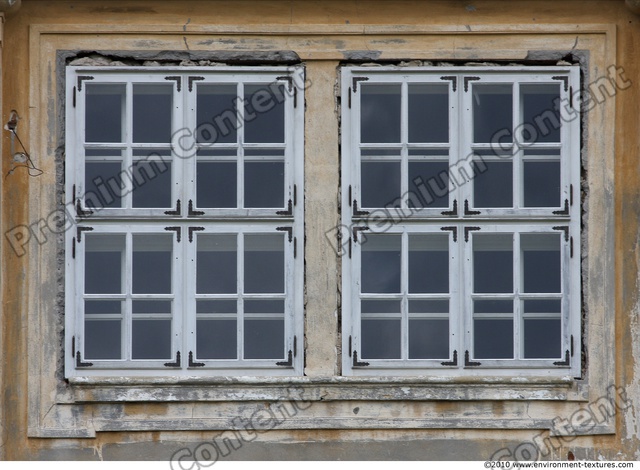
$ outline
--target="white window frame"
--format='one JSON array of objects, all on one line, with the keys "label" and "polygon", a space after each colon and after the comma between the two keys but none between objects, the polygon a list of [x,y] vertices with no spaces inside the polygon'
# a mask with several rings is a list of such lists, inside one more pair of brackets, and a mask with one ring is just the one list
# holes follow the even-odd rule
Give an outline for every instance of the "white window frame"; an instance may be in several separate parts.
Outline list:
[{"label": "white window frame", "polygon": [[[572,91],[580,88],[580,74],[577,66],[529,67],[522,66],[486,67],[389,67],[344,67],[341,72],[342,96],[342,180],[343,274],[342,279],[343,373],[347,375],[418,375],[451,377],[502,376],[579,377],[581,373],[580,272],[580,119],[562,122],[560,144],[535,143],[534,148],[556,148],[560,150],[561,181],[560,204],[556,207],[519,207],[522,194],[520,163],[525,146],[521,144],[513,155],[513,190],[514,206],[510,208],[476,208],[473,201],[473,184],[465,173],[461,184],[455,185],[449,196],[449,208],[426,207],[410,210],[408,204],[408,148],[439,149],[449,147],[449,166],[453,171],[463,168],[465,159],[479,149],[490,149],[492,144],[472,144],[472,101],[474,85],[513,83],[513,97],[519,97],[519,84],[558,83],[561,98],[569,103]],[[562,281],[562,345],[563,357],[551,360],[512,359],[476,360],[473,356],[472,311],[472,244],[475,233],[506,232],[515,233],[555,233],[561,237]],[[406,359],[407,327],[402,328],[403,359],[368,359],[356,355],[360,350],[360,267],[362,244],[368,234],[395,233],[406,237],[408,233],[450,233],[450,357],[445,360]],[[361,202],[360,165],[362,147],[400,148],[402,205],[394,220],[383,208],[367,207]],[[449,85],[449,144],[408,144],[408,99],[407,88],[410,83],[445,83]],[[369,84],[401,84],[401,142],[396,144],[360,144],[360,90]],[[513,99],[513,126],[516,141],[522,143],[522,116],[520,99]],[[407,297],[407,251],[403,244],[401,272],[403,291],[398,297]],[[518,338],[519,313],[514,312],[514,342]],[[514,263],[518,266],[518,244],[514,248]],[[405,306],[402,315],[405,322],[408,317]],[[514,285],[516,297],[519,287]]]},{"label": "white window frame", "polygon": [[[67,212],[68,222],[75,228],[66,232],[65,311],[66,338],[65,373],[67,377],[113,376],[232,376],[237,375],[300,376],[303,368],[303,248],[304,208],[302,202],[303,189],[304,107],[304,69],[300,67],[131,67],[97,68],[68,66],[66,70],[66,190],[69,200],[74,201],[73,210]],[[169,360],[99,360],[85,360],[84,353],[83,275],[85,239],[95,233],[122,233],[129,241],[132,233],[164,233],[173,236],[172,293],[167,296],[173,299],[172,356]],[[285,319],[284,350],[281,358],[272,359],[200,360],[196,355],[195,312],[195,268],[198,236],[208,233],[243,234],[276,234],[282,238],[284,246],[285,292],[273,296],[285,299]],[[196,198],[196,162],[194,141],[189,139],[196,128],[196,100],[198,85],[235,83],[242,99],[243,84],[284,86],[283,103],[285,115],[283,144],[246,144],[242,142],[244,106],[238,106],[238,127],[236,143],[198,143],[197,148],[236,150],[238,167],[237,208],[198,208]],[[106,207],[96,210],[85,206],[84,147],[85,92],[87,83],[125,84],[127,95],[123,116],[123,144],[85,144],[92,148],[122,148],[124,168],[130,168],[134,148],[171,151],[171,159],[164,162],[171,166],[171,207],[155,208],[131,208],[131,191],[125,191],[122,208]],[[244,148],[281,148],[284,167],[284,206],[272,208],[242,208],[243,156]],[[173,86],[172,142],[160,144],[132,144],[131,138],[132,106],[131,87],[136,83]],[[239,249],[237,276],[242,277],[242,256]],[[131,245],[128,241],[126,258],[131,259]],[[123,342],[132,340],[130,334],[123,332]],[[239,292],[230,296],[242,297],[244,293]],[[123,325],[123,330],[129,331],[131,325]],[[239,325],[239,349],[242,329]],[[125,291],[120,297],[132,296]]]}]

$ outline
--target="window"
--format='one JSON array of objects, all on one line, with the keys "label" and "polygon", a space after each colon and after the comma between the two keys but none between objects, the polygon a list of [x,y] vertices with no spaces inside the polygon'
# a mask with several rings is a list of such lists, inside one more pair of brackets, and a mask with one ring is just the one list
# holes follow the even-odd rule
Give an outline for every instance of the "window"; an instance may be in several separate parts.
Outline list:
[{"label": "window", "polygon": [[580,145],[578,112],[570,111],[572,89],[579,90],[579,70],[575,67],[504,67],[471,67],[449,68],[350,67],[342,69],[343,109],[342,223],[349,231],[343,233],[343,372],[352,375],[505,375],[578,376],[580,366],[580,308]]},{"label": "window", "polygon": [[67,355],[66,376],[103,375],[301,375],[302,359],[297,342],[302,336],[302,249],[303,205],[296,200],[302,192],[302,106],[298,106],[302,68],[217,67],[167,68],[133,67],[111,70],[67,67],[66,188],[74,204],[73,229],[66,239],[67,334],[72,336],[72,353]]}]

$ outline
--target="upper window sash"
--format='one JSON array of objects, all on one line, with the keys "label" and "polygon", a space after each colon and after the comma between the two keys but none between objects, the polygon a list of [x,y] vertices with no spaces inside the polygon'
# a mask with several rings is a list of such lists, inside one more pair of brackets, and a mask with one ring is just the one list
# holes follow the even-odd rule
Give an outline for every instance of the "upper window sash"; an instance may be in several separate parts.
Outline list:
[{"label": "upper window sash", "polygon": [[110,217],[162,217],[169,215],[233,218],[242,217],[285,217],[294,215],[293,203],[300,183],[302,111],[302,68],[247,68],[156,70],[129,68],[118,72],[68,67],[67,82],[69,115],[67,154],[72,164],[73,188],[79,216]]},{"label": "upper window sash", "polygon": [[352,216],[361,217],[374,210],[401,211],[402,218],[463,217],[522,217],[557,218],[577,215],[577,208],[570,208],[579,176],[579,111],[570,109],[572,89],[579,89],[579,72],[576,67],[556,67],[545,70],[507,67],[490,70],[473,68],[370,69],[350,68],[343,70],[343,92],[347,94],[344,121],[349,139],[343,147],[350,157],[348,172],[350,195],[344,202],[353,207]]}]

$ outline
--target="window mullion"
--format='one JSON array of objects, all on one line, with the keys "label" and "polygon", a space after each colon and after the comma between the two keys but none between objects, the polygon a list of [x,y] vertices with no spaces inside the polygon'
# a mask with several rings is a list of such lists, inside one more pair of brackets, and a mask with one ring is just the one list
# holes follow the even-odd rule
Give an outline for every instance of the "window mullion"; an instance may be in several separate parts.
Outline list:
[{"label": "window mullion", "polygon": [[[458,86],[456,100],[457,110],[456,128],[459,132],[451,138],[456,144],[455,153],[452,152],[451,168],[456,168],[458,162],[470,155],[472,151],[473,133],[472,104],[472,85],[467,92],[463,86]],[[463,214],[464,208],[464,201],[468,200],[470,205],[473,206],[473,187],[474,183],[472,179],[471,181],[456,185],[454,192],[458,201],[458,212]],[[458,75],[458,81],[462,84],[464,80],[464,74]],[[450,175],[450,179],[460,178],[460,175]]]},{"label": "window mullion", "polygon": [[409,269],[409,258],[408,254],[409,250],[409,237],[407,231],[407,227],[405,226],[402,231],[401,252],[401,292],[402,296],[401,305],[401,360],[408,360],[409,340],[409,326],[408,303]]},{"label": "window mullion", "polygon": [[464,240],[464,225],[460,224],[458,228],[460,232],[458,240],[460,256],[457,265],[458,272],[460,272],[458,285],[460,296],[461,312],[463,316],[461,324],[463,331],[461,337],[464,351],[459,351],[459,363],[463,365],[465,351],[469,351],[470,355],[473,356],[473,348],[474,344],[473,337],[473,293],[474,289],[473,276],[473,253],[472,249],[473,243],[473,235],[471,235],[468,242]]},{"label": "window mullion", "polygon": [[[124,111],[125,115],[122,120],[124,140],[125,144],[124,159],[124,168],[121,170],[129,174],[132,168],[133,160],[132,154],[133,132],[133,83],[129,79],[126,84],[125,103]],[[128,178],[124,177],[121,181],[123,188],[124,195],[123,200],[123,205],[125,209],[133,209],[133,178]]]},{"label": "window mullion", "polygon": [[238,294],[237,315],[237,358],[240,360],[244,360],[244,352],[245,348],[244,341],[244,277],[244,238],[245,234],[243,231],[239,231],[237,235],[237,290]]},{"label": "window mullion", "polygon": [[244,208],[244,197],[245,193],[244,176],[244,153],[245,131],[245,106],[239,104],[245,103],[244,88],[244,82],[239,82],[237,85],[238,102],[237,111],[237,161],[237,208]]},{"label": "window mullion", "polygon": [[409,188],[408,177],[408,94],[408,85],[405,79],[401,84],[401,120],[400,124],[401,132],[401,151],[400,174],[400,194],[403,195],[405,200],[403,204],[408,207],[408,195],[407,193]]},{"label": "window mullion", "polygon": [[123,291],[126,296],[123,315],[122,336],[121,340],[123,351],[122,356],[125,361],[132,361],[132,302],[133,258],[133,238],[132,231],[128,229],[126,235],[124,259],[121,265],[125,272],[120,276],[124,281]]},{"label": "window mullion", "polygon": [[[513,110],[512,114],[513,118],[513,122],[512,126],[513,130],[514,148],[512,152],[513,174],[512,204],[514,209],[520,209],[524,200],[523,187],[522,181],[523,171],[522,159],[525,151],[516,143],[523,142],[522,129],[523,119],[524,121],[523,112],[522,97],[520,91],[520,85],[519,81],[514,81],[512,90],[513,96],[512,102]],[[518,131],[515,129],[521,129]]]},{"label": "window mullion", "polygon": [[513,272],[514,276],[513,285],[514,288],[513,311],[514,345],[514,359],[519,360],[524,357],[523,330],[523,322],[521,316],[521,307],[520,294],[523,288],[523,271],[524,267],[521,252],[520,241],[521,233],[514,231],[513,236],[513,251],[514,263]]}]

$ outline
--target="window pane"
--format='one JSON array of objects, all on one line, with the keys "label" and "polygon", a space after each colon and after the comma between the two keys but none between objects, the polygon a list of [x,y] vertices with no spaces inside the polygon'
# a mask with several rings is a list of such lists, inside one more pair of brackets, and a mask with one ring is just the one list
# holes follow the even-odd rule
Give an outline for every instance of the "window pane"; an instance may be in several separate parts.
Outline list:
[{"label": "window pane", "polygon": [[561,169],[559,161],[525,161],[523,165],[524,197],[524,205],[527,207],[556,207],[560,206],[560,173]]},{"label": "window pane", "polygon": [[472,86],[473,100],[474,142],[481,143],[487,143],[491,142],[493,137],[500,131],[507,130],[508,134],[499,139],[500,143],[512,142],[512,137],[513,117],[512,84],[500,85],[487,85],[477,84]]},{"label": "window pane", "polygon": [[167,294],[172,292],[171,284],[172,282],[172,257],[173,237],[169,234],[133,234],[133,267],[132,272],[133,286],[133,293],[162,293]]},{"label": "window pane", "polygon": [[85,300],[85,306],[84,311],[85,315],[98,315],[107,314],[120,315],[122,310],[122,301],[96,300]]},{"label": "window pane", "polygon": [[90,294],[115,294],[123,292],[123,270],[125,246],[125,236],[120,234],[115,235],[105,234],[93,234],[85,232],[83,240],[86,244],[85,249],[85,293]]},{"label": "window pane", "polygon": [[449,113],[448,86],[439,84],[435,85],[431,84],[410,84],[408,87],[409,131],[409,142],[432,143],[444,143],[449,141],[448,117]]},{"label": "window pane", "polygon": [[[106,207],[122,207],[123,183],[121,175],[123,171],[121,161],[102,161],[90,158],[86,158],[85,163],[85,183],[84,206],[88,208],[99,210]],[[115,151],[119,155],[120,151]]]},{"label": "window pane", "polygon": [[474,207],[481,208],[508,207],[513,207],[513,173],[511,161],[497,162],[484,161],[484,165],[485,171],[478,173],[473,180],[474,190]]},{"label": "window pane", "polygon": [[237,311],[237,301],[234,299],[226,299],[204,300],[200,299],[196,301],[196,314],[235,314]]},{"label": "window pane", "polygon": [[237,166],[236,162],[221,162],[199,161],[197,164],[197,194],[196,205],[200,208],[233,208],[237,207]]},{"label": "window pane", "polygon": [[430,313],[447,314],[448,316],[449,310],[449,300],[415,300],[411,299],[409,302],[409,313]]},{"label": "window pane", "polygon": [[409,235],[409,292],[414,293],[449,293],[449,256],[448,235],[436,234],[438,235]]},{"label": "window pane", "polygon": [[449,166],[447,161],[410,161],[408,165],[409,189],[421,198],[425,207],[432,207],[436,208],[449,206],[449,177],[448,168]]},{"label": "window pane", "polygon": [[258,319],[246,318],[244,322],[244,359],[282,359],[285,357],[284,348],[284,319],[280,318],[274,318]]},{"label": "window pane", "polygon": [[474,358],[479,359],[509,359],[513,358],[513,319],[474,319]]},{"label": "window pane", "polygon": [[479,293],[513,293],[513,246],[512,235],[477,235],[473,236],[473,258],[474,292]]},{"label": "window pane", "polygon": [[400,131],[401,123],[401,86],[397,84],[387,85],[373,85],[360,82],[361,90],[361,143],[396,143],[401,141],[401,135]]},{"label": "window pane", "polygon": [[249,293],[284,293],[285,289],[284,284],[284,277],[285,273],[284,264],[284,236],[280,234],[252,234],[250,235],[245,235],[244,242],[245,246],[244,261],[244,292]]},{"label": "window pane", "polygon": [[245,137],[244,141],[248,143],[283,143],[285,140],[284,124],[285,112],[284,102],[285,90],[283,85],[265,84],[260,85],[245,85],[245,102],[247,105],[245,109]]},{"label": "window pane", "polygon": [[363,161],[361,164],[361,182],[362,200],[361,207],[382,207],[399,204],[401,195],[400,184],[400,179],[401,169],[400,162],[380,161]]},{"label": "window pane", "polygon": [[549,300],[545,300],[538,299],[534,300],[524,300],[524,313],[554,313],[559,315],[561,312],[561,300],[557,299]]},{"label": "window pane", "polygon": [[134,315],[139,314],[171,314],[172,311],[171,306],[171,301],[157,300],[132,300],[132,311]]},{"label": "window pane", "polygon": [[537,358],[559,358],[562,356],[561,347],[561,319],[544,319],[534,318],[534,319],[524,319],[524,357],[528,359]]},{"label": "window pane", "polygon": [[285,307],[284,300],[274,300],[266,299],[254,300],[246,299],[244,302],[244,310],[246,314],[273,314],[275,313],[283,315]]},{"label": "window pane", "polygon": [[111,85],[99,84],[91,84],[85,82],[86,90],[85,131],[85,142],[103,142],[108,143],[119,142],[123,142],[124,114],[125,104],[126,88],[124,84],[115,84]]},{"label": "window pane", "polygon": [[237,246],[236,235],[213,235],[205,234],[197,236],[196,282],[196,293],[206,294],[237,293]]},{"label": "window pane", "polygon": [[363,316],[365,316],[370,313],[393,313],[400,314],[401,310],[401,304],[399,300],[361,300],[361,312]]},{"label": "window pane", "polygon": [[134,319],[132,323],[132,357],[134,360],[139,359],[167,359],[171,358],[171,326],[172,320],[168,319],[158,319],[146,320]]},{"label": "window pane", "polygon": [[167,208],[172,207],[173,203],[172,198],[172,169],[168,154],[161,155],[159,152],[149,151],[146,159],[142,160],[135,160],[132,170],[132,178],[134,183],[133,196],[133,207],[138,208]]},{"label": "window pane", "polygon": [[400,293],[401,271],[401,235],[368,235],[365,243],[362,244],[361,261],[361,292],[366,293]]},{"label": "window pane", "polygon": [[196,355],[198,359],[237,359],[237,320],[225,318],[217,319],[201,318],[197,320],[196,340],[197,344]]},{"label": "window pane", "polygon": [[197,84],[197,119],[196,138],[197,142],[205,144],[222,143],[237,143],[237,118],[235,101],[237,98],[237,86],[234,84],[207,85]]},{"label": "window pane", "polygon": [[362,358],[371,359],[399,359],[401,356],[401,319],[363,319],[361,323],[361,336],[362,350],[361,354]]},{"label": "window pane", "polygon": [[84,360],[94,360],[121,359],[121,320],[85,320],[84,331]]},{"label": "window pane", "polygon": [[523,265],[523,284],[524,292],[531,293],[557,293],[561,292],[561,267],[560,244],[560,234],[523,234],[521,237],[521,242]]},{"label": "window pane", "polygon": [[268,161],[264,162],[245,162],[245,207],[250,208],[280,208],[284,207],[284,162],[280,161]]},{"label": "window pane", "polygon": [[523,142],[560,142],[560,133],[561,121],[557,106],[554,101],[559,103],[560,95],[560,84],[546,84],[542,85],[521,85],[523,116]]},{"label": "window pane", "polygon": [[433,319],[409,318],[409,359],[445,359],[449,357],[449,319]]},{"label": "window pane", "polygon": [[513,300],[474,300],[474,313],[493,314],[504,313],[508,313],[513,314]]},{"label": "window pane", "polygon": [[164,84],[160,85],[156,84],[133,84],[133,143],[167,143],[171,141],[172,125],[173,97],[173,86]]}]

